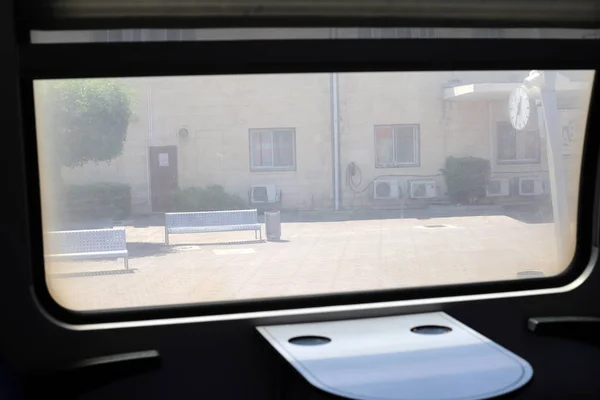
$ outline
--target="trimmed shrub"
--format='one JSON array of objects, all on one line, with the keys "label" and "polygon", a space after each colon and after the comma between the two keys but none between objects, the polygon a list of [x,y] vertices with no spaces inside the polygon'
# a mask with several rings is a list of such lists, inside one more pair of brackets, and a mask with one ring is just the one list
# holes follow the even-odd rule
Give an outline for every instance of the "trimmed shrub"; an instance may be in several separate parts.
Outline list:
[{"label": "trimmed shrub", "polygon": [[65,190],[63,209],[63,214],[66,220],[80,221],[84,221],[106,219],[121,220],[130,216],[131,212],[131,189],[129,185],[120,183],[94,183],[96,184],[76,185],[68,185]]},{"label": "trimmed shrub", "polygon": [[193,212],[194,211],[207,211],[230,210],[243,209],[247,208],[246,202],[238,196],[227,193],[221,185],[210,185],[205,188],[199,187],[191,187],[177,190],[174,195],[174,206],[177,211]]},{"label": "trimmed shrub", "polygon": [[485,159],[474,157],[456,157],[450,156],[446,158],[445,168],[441,170],[444,176],[448,190],[447,194],[450,200],[457,203],[465,204],[469,204],[475,199],[485,197],[487,187],[490,177],[490,162]]}]

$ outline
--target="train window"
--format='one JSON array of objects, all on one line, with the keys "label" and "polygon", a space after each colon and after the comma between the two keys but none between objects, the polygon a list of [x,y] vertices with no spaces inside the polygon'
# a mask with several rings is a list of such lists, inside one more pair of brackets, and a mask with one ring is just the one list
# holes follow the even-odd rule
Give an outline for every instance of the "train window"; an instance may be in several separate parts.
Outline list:
[{"label": "train window", "polygon": [[557,276],[566,270],[574,256],[581,161],[594,71],[566,70],[553,71],[491,71],[319,73],[35,80],[34,88],[38,155],[41,190],[46,283],[53,298],[65,308],[81,311],[237,301],[373,291]]}]

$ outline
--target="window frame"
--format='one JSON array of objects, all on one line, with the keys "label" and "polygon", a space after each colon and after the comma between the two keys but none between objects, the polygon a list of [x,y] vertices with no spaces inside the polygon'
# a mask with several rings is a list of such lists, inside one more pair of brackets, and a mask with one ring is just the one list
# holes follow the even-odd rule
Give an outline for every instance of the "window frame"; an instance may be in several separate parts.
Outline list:
[{"label": "window frame", "polygon": [[[597,156],[600,152],[600,135],[585,134],[578,201],[577,240],[574,258],[563,273],[552,277],[385,290],[337,293],[214,303],[171,305],[130,309],[117,309],[93,311],[76,311],[64,308],[53,299],[46,283],[43,254],[40,194],[33,91],[33,81],[37,79],[112,77],[246,74],[261,73],[307,73],[399,71],[482,70],[525,70],[534,65],[539,69],[600,69],[600,62],[595,59],[598,44],[591,41],[545,39],[533,40],[499,40],[489,47],[489,42],[477,39],[399,40],[349,40],[256,41],[230,42],[116,43],[108,45],[101,43],[69,44],[25,44],[19,47],[20,128],[14,137],[17,145],[9,155],[13,158],[15,188],[26,184],[26,201],[14,203],[20,208],[9,214],[7,224],[15,227],[14,236],[24,240],[15,241],[15,254],[21,254],[19,261],[31,275],[34,298],[44,314],[55,321],[72,326],[96,326],[103,323],[129,323],[144,321],[197,317],[226,319],[230,316],[267,311],[303,309],[332,306],[383,307],[390,302],[409,304],[437,304],[441,302],[457,302],[476,296],[490,298],[536,294],[565,292],[574,289],[589,276],[590,266],[595,266],[598,225],[595,195],[599,188]],[[600,99],[591,97],[586,133],[596,131],[600,126],[600,107]],[[591,93],[599,93],[600,80],[596,75]],[[556,56],[556,48],[561,48],[561,57]],[[80,56],[70,57],[75,52]]]},{"label": "window frame", "polygon": [[[374,126],[374,142],[375,168],[379,169],[394,168],[409,168],[420,167],[421,158],[420,155],[421,150],[420,145],[420,124],[393,124],[387,125],[383,124]],[[398,162],[397,159],[396,136],[397,132],[394,130],[400,127],[413,127],[413,152],[414,162]],[[392,132],[393,165],[383,165],[378,163],[377,156],[378,145],[377,130],[379,128],[391,128]]]},{"label": "window frame", "polygon": [[[529,131],[522,131],[520,132],[513,128],[510,122],[506,121],[497,121],[495,125],[494,139],[495,147],[495,160],[498,165],[536,165],[541,164],[542,145],[542,141],[539,130]],[[515,160],[503,159],[500,158],[500,125],[510,126],[512,130],[516,132],[515,141]],[[536,158],[532,159],[522,158],[518,158],[519,148],[519,140],[517,135],[525,133],[537,134],[536,141],[537,145]],[[520,139],[524,142],[524,138]]]},{"label": "window frame", "polygon": [[[283,172],[296,171],[296,129],[294,128],[284,127],[286,128],[253,128],[249,129],[249,150],[250,172]],[[270,132],[271,136],[272,158],[274,164],[275,159],[274,155],[275,151],[274,140],[274,133],[277,131],[289,131],[292,136],[292,165],[279,167],[274,165],[272,166],[257,166],[254,164],[253,134],[266,132]]]}]

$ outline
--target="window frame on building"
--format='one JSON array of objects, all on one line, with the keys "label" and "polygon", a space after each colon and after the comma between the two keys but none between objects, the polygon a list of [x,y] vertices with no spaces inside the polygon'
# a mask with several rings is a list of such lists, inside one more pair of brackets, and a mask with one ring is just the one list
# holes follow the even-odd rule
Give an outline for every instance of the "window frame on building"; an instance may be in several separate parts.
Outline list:
[{"label": "window frame on building", "polygon": [[[282,128],[255,128],[249,129],[249,150],[250,172],[269,172],[292,171],[296,171],[296,128],[284,127]],[[275,148],[274,133],[277,132],[286,132],[291,134],[291,146],[292,152],[291,157],[292,161],[291,165],[276,166],[275,163]],[[271,147],[272,151],[271,158],[272,165],[256,165],[254,155],[255,151],[253,147],[254,142],[253,139],[253,135],[262,133],[271,133]]]},{"label": "window frame on building", "polygon": [[[527,131],[518,131],[512,127],[511,123],[506,121],[499,121],[495,123],[494,139],[495,147],[494,152],[496,163],[500,165],[527,165],[531,164],[533,165],[541,163],[541,154],[542,142],[539,130]],[[505,131],[501,131],[501,127],[505,127],[508,126],[515,134],[515,159],[510,159],[501,157],[501,143],[500,135],[506,133]],[[526,146],[526,140],[525,135],[531,135],[535,137],[536,149],[536,155],[534,158],[520,157],[519,154],[524,154],[526,149],[519,149],[520,145],[522,147]]]},{"label": "window frame on building", "polygon": [[[374,126],[374,160],[375,168],[401,168],[420,167],[420,124],[381,124]],[[413,161],[407,162],[398,161],[397,146],[396,142],[397,140],[396,136],[399,132],[395,130],[399,128],[405,128],[408,127],[413,127]],[[392,162],[388,164],[382,164],[379,159],[378,129],[387,129],[392,129]]]}]

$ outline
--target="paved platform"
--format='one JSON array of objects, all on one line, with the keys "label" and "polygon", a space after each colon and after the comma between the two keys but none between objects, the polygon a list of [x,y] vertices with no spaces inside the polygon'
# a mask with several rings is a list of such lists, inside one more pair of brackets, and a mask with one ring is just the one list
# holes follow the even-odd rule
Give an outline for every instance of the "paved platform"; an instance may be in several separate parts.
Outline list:
[{"label": "paved platform", "polygon": [[59,303],[71,309],[84,310],[219,301],[420,286],[482,281],[514,279],[520,270],[539,270],[550,276],[562,271],[556,260],[553,223],[530,224],[502,215],[420,219],[405,218],[320,222],[291,222],[282,224],[282,242],[255,241],[253,232],[236,232],[172,235],[170,247],[164,244],[164,226],[126,226],[131,271],[124,271],[121,260],[57,262],[48,263],[46,268],[50,290]]}]

